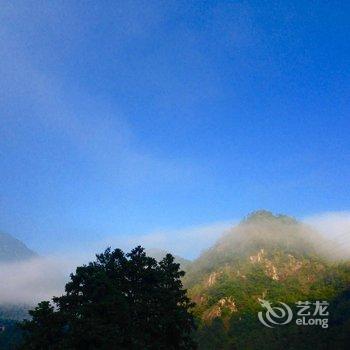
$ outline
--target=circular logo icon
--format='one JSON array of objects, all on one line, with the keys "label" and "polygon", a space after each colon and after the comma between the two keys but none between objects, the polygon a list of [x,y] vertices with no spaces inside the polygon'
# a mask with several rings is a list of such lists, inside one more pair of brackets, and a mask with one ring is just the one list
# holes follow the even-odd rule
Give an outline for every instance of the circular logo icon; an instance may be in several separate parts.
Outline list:
[{"label": "circular logo icon", "polygon": [[270,302],[259,298],[260,305],[266,309],[263,313],[261,310],[258,314],[259,321],[265,326],[271,328],[278,326],[287,324],[291,321],[293,317],[293,313],[291,308],[286,304],[282,302],[278,303],[282,306],[272,306]]}]

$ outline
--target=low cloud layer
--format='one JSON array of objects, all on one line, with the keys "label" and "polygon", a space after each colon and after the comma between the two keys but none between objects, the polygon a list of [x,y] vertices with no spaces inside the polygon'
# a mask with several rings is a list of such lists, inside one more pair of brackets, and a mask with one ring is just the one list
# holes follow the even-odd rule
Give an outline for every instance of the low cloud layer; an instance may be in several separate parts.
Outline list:
[{"label": "low cloud layer", "polygon": [[3,263],[0,266],[0,279],[2,283],[0,290],[0,303],[18,303],[20,304],[35,303],[40,301],[62,293],[66,278],[65,273],[68,265],[59,259],[44,258],[38,257],[23,262]]},{"label": "low cloud layer", "polygon": [[82,265],[94,259],[94,254],[101,252],[107,247],[118,248],[128,251],[137,245],[141,245],[147,248],[157,248],[166,250],[178,255],[189,258],[195,258],[202,250],[207,248],[216,241],[219,236],[233,224],[225,222],[193,227],[176,230],[165,230],[142,235],[111,237],[88,248],[83,251],[73,252],[67,254],[47,257],[38,257],[28,261],[12,263],[4,263],[0,264],[0,281],[2,281],[2,285],[0,289],[0,304],[35,304],[40,301],[49,299],[53,296],[60,296],[64,290],[65,283],[69,280],[69,274],[75,271],[76,266]]},{"label": "low cloud layer", "polygon": [[329,212],[311,216],[304,219],[304,222],[312,227],[326,238],[330,240],[333,244],[328,245],[335,257],[340,258],[350,258],[350,212],[345,211],[343,212]]},{"label": "low cloud layer", "polygon": [[156,248],[165,250],[188,259],[194,259],[205,249],[211,246],[221,235],[234,226],[233,222],[224,221],[208,224],[188,227],[186,228],[174,230],[162,230],[140,235],[111,237],[104,242],[104,246],[121,247],[122,249],[129,250],[138,245],[148,248]]},{"label": "low cloud layer", "polygon": [[[101,252],[108,246],[114,248],[118,247],[124,250],[128,251],[137,245],[141,245],[147,248],[157,248],[166,250],[183,257],[194,259],[204,250],[211,246],[218,238],[230,228],[234,226],[233,222],[218,222],[210,224],[174,230],[162,230],[148,234],[111,237],[95,244],[87,249],[69,254],[46,257],[39,257],[23,262],[0,264],[0,279],[1,283],[0,294],[0,304],[9,303],[21,304],[19,303],[33,304],[61,294],[64,290],[64,285],[68,281],[70,273],[74,271],[76,266],[86,263],[94,259],[94,253]],[[350,257],[350,212],[331,212],[304,218],[303,222],[309,225],[336,244],[330,246],[337,257]]]}]

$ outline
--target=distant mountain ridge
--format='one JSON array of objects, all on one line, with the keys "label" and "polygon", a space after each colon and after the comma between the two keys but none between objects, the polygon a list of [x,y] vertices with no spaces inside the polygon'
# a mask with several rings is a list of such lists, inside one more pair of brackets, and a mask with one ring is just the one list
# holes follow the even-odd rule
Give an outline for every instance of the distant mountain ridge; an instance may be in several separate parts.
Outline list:
[{"label": "distant mountain ridge", "polygon": [[24,243],[10,235],[9,234],[0,232],[0,263],[9,262],[14,262],[25,261],[38,255],[24,244]]}]

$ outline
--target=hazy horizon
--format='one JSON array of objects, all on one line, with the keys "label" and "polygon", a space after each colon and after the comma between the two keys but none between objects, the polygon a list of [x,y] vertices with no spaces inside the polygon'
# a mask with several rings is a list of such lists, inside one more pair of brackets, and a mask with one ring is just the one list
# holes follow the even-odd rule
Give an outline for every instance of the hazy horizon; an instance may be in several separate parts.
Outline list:
[{"label": "hazy horizon", "polygon": [[[23,261],[16,262],[0,263],[0,279],[8,282],[0,289],[0,303],[15,303],[34,304],[44,299],[48,299],[61,294],[71,272],[74,272],[76,267],[94,260],[96,253],[101,253],[110,245],[113,249],[120,248],[127,252],[139,244],[147,249],[158,248],[187,259],[194,260],[203,252],[211,246],[224,235],[230,232],[243,218],[241,218],[231,223],[217,223],[210,225],[205,225],[177,230],[140,235],[132,237],[128,236],[121,236],[107,239],[90,245],[75,246],[70,249],[36,257]],[[320,233],[329,243],[333,242],[338,245],[329,247],[334,258],[343,259],[350,257],[350,212],[331,213],[329,212],[305,218],[300,222]],[[316,242],[312,243],[321,251],[325,249],[324,242]]]}]

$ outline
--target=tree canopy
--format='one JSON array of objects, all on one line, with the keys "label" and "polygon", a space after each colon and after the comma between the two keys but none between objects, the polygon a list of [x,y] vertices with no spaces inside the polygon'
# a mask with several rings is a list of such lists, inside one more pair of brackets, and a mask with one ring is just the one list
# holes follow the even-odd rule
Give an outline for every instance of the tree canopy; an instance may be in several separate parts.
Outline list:
[{"label": "tree canopy", "polygon": [[109,247],[104,253],[97,255],[96,261],[76,268],[75,274],[71,274],[70,280],[66,285],[64,295],[39,303],[35,309],[30,311],[31,319],[23,322],[21,327],[24,331],[23,349],[123,349],[192,349],[196,347],[192,337],[195,326],[191,310],[193,306],[182,286],[181,277],[185,274],[175,262],[172,255],[168,254],[159,263],[153,258],[147,256],[143,248],[139,246],[126,255],[120,248],[112,251]]}]

